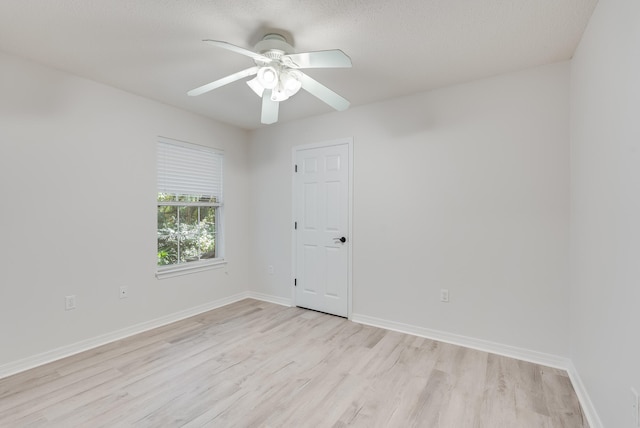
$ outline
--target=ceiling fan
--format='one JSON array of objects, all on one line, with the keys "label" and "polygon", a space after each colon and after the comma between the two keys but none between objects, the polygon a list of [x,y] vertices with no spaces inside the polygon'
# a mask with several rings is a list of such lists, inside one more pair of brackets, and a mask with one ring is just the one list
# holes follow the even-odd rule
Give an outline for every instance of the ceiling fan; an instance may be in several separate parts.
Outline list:
[{"label": "ceiling fan", "polygon": [[246,69],[222,78],[189,91],[188,96],[197,96],[238,80],[255,75],[256,77],[246,82],[249,86],[262,100],[261,123],[266,124],[272,124],[278,121],[279,102],[283,101],[294,95],[302,88],[338,111],[346,110],[350,105],[349,101],[299,70],[310,68],[348,68],[352,66],[351,59],[339,49],[299,53],[295,53],[293,48],[281,34],[270,33],[264,36],[262,40],[256,44],[253,51],[223,41],[209,40],[203,40],[209,44],[247,56],[254,60],[255,66]]}]

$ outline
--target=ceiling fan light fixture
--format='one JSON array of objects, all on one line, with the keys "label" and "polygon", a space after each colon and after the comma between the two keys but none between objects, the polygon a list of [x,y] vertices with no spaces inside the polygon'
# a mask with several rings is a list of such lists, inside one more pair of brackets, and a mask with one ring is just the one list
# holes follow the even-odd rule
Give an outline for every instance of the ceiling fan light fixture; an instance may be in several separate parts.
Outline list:
[{"label": "ceiling fan light fixture", "polygon": [[296,94],[302,88],[302,83],[300,79],[301,73],[295,70],[285,69],[280,70],[278,85],[272,90],[271,100],[278,102],[287,100],[290,97]]},{"label": "ceiling fan light fixture", "polygon": [[277,70],[273,67],[269,66],[265,66],[260,68],[257,74],[257,79],[259,84],[265,89],[274,89],[278,84],[279,80],[279,76]]}]

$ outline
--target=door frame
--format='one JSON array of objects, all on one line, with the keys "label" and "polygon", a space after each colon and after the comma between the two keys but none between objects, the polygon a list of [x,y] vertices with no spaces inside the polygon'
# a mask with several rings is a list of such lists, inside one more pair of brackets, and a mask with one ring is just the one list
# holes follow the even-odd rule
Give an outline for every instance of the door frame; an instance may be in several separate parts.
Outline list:
[{"label": "door frame", "polygon": [[299,145],[292,147],[291,175],[292,195],[291,228],[292,255],[291,286],[291,300],[296,307],[296,289],[294,283],[296,276],[297,267],[296,234],[297,232],[294,227],[294,223],[296,220],[296,206],[297,200],[295,180],[296,176],[295,168],[297,152],[303,150],[336,146],[341,145],[347,145],[348,151],[348,165],[349,169],[348,178],[348,222],[349,234],[347,242],[347,301],[348,319],[352,318],[353,297],[352,290],[352,285],[353,231],[353,137],[346,137],[337,139]]}]

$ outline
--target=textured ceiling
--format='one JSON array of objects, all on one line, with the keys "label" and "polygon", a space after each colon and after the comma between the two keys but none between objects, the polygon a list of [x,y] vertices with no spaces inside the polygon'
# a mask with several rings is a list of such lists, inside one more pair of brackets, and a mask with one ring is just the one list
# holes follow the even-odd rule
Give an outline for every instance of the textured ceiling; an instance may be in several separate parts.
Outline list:
[{"label": "textured ceiling", "polygon": [[[287,36],[298,52],[339,48],[352,58],[354,68],[306,70],[309,75],[358,105],[571,58],[597,0],[273,0],[266,2],[235,0],[1,0],[0,5],[0,50],[26,58],[134,93],[248,129],[260,128],[260,100],[241,80],[198,97],[187,97],[188,90],[253,65],[249,58],[205,44],[202,39],[215,39],[250,48],[266,33],[276,30]],[[332,108],[302,91],[280,106],[280,122],[330,112]]]}]

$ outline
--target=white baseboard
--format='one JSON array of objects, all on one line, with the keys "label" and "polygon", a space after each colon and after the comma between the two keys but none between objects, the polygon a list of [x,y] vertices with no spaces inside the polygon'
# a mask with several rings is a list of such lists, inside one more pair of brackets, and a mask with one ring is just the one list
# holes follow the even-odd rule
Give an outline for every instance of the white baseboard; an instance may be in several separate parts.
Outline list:
[{"label": "white baseboard", "polygon": [[197,315],[250,297],[258,299],[260,297],[252,296],[250,292],[243,292],[237,294],[165,316],[92,338],[72,344],[6,364],[0,366],[0,379],[35,367],[39,366],[115,341],[159,327]]},{"label": "white baseboard", "polygon": [[570,360],[567,370],[568,373],[575,391],[581,404],[584,413],[587,418],[590,428],[603,428],[603,424],[588,394],[585,386],[577,370]]},{"label": "white baseboard", "polygon": [[252,291],[248,291],[246,297],[267,302],[289,307],[293,306],[293,302],[291,298],[284,298],[280,297]]},{"label": "white baseboard", "polygon": [[570,363],[568,358],[498,343],[480,339],[444,332],[411,325],[358,314],[352,314],[352,321],[359,323],[383,328],[452,344],[522,360],[546,366],[566,370]]}]

